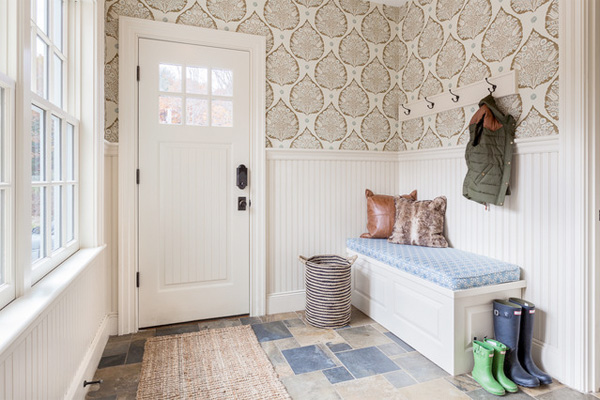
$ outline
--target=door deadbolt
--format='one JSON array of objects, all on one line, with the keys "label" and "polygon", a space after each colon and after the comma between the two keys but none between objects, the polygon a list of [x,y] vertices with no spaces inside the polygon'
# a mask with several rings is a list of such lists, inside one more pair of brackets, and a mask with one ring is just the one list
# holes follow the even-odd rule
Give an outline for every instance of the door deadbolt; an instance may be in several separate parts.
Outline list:
[{"label": "door deadbolt", "polygon": [[248,172],[247,168],[244,164],[240,164],[237,168],[236,173],[236,184],[238,188],[243,190],[247,187],[248,183]]},{"label": "door deadbolt", "polygon": [[247,202],[246,197],[238,197],[238,210],[241,211],[245,211],[247,208]]}]

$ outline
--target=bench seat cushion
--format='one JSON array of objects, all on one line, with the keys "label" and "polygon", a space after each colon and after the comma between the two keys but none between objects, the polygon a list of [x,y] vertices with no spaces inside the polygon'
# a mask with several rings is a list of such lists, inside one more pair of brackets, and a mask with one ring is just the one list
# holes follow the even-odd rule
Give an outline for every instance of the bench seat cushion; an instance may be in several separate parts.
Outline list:
[{"label": "bench seat cushion", "polygon": [[516,265],[484,256],[471,253],[452,248],[434,248],[390,243],[385,239],[373,239],[351,238],[346,240],[348,249],[372,258],[396,268],[451,290],[458,290],[517,281],[520,279],[520,268]]}]

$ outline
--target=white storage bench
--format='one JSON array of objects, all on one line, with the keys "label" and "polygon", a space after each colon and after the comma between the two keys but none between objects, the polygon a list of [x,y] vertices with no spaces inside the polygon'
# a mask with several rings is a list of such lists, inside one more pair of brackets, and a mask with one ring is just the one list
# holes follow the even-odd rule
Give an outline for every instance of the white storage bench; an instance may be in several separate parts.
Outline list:
[{"label": "white storage bench", "polygon": [[520,267],[486,257],[449,248],[439,249],[388,243],[386,239],[357,239],[347,240],[347,254],[359,256],[352,269],[352,304],[452,375],[470,372],[473,366],[472,345],[473,337],[493,337],[492,300],[513,297],[521,297],[522,291],[526,286],[526,282],[520,279]]}]

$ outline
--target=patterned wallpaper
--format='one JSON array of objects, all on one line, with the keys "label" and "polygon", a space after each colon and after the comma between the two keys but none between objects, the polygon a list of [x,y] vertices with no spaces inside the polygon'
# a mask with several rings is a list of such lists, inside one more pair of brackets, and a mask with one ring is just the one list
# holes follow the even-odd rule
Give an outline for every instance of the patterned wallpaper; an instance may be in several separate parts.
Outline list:
[{"label": "patterned wallpaper", "polygon": [[[518,94],[498,99],[499,106],[517,119],[517,137],[533,137],[557,134],[559,81],[558,16],[558,0],[409,0],[400,10],[399,36],[400,40],[398,52],[401,74],[399,81],[401,102],[408,102],[480,80],[513,69],[518,71]],[[474,105],[404,122],[401,127],[401,148],[414,149],[433,148],[466,143],[468,139],[468,123],[475,109]]]},{"label": "patterned wallpaper", "polygon": [[267,37],[267,74],[266,146],[282,148],[372,150],[399,150],[403,145],[398,135],[398,100],[402,92],[398,84],[402,43],[399,36],[400,8],[356,0],[106,0],[106,45],[105,64],[106,125],[105,138],[112,142],[118,142],[118,16],[126,16],[262,35]]}]

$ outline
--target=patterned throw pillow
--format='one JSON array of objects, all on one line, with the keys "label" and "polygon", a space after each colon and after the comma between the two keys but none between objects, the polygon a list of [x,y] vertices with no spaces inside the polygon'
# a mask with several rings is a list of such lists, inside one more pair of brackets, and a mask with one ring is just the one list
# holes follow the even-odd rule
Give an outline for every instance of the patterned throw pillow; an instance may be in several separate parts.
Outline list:
[{"label": "patterned throw pillow", "polygon": [[438,197],[433,200],[421,201],[411,201],[396,195],[395,199],[396,215],[393,232],[388,241],[393,243],[431,247],[448,247],[448,243],[443,234],[444,224],[444,220],[447,202],[446,197],[442,196]]},{"label": "patterned throw pillow", "polygon": [[[394,225],[396,212],[394,196],[384,195],[375,195],[371,190],[366,189],[365,194],[367,202],[367,233],[363,233],[360,238],[388,238],[392,233]],[[415,190],[409,194],[400,196],[401,197],[412,201],[417,200],[417,191]]]}]

